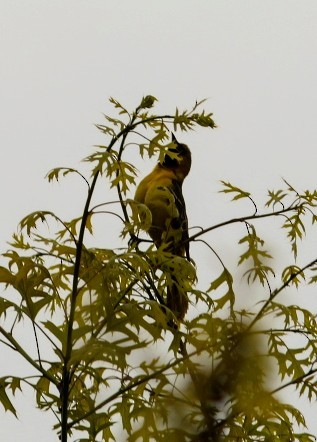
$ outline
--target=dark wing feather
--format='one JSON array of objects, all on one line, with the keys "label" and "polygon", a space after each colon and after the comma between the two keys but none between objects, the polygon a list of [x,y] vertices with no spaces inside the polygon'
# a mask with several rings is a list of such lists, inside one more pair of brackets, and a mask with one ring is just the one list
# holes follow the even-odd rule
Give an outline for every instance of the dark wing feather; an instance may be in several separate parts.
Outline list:
[{"label": "dark wing feather", "polygon": [[189,249],[189,243],[188,238],[189,240],[188,227],[188,220],[186,210],[186,206],[182,191],[182,182],[181,185],[178,181],[174,180],[172,182],[173,185],[170,189],[175,199],[175,203],[180,217],[172,219],[172,225],[173,229],[181,229],[182,233],[181,238],[181,243],[178,248],[176,245],[175,254],[183,256],[185,251],[186,259],[190,260]]}]

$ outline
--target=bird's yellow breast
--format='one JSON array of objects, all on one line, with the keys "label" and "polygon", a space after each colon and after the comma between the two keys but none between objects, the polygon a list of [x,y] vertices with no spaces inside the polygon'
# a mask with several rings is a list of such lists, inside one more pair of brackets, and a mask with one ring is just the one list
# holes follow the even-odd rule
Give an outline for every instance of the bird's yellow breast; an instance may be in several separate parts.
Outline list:
[{"label": "bird's yellow breast", "polygon": [[155,188],[162,187],[172,187],[173,181],[176,177],[174,171],[169,169],[160,168],[156,167],[154,170],[141,181],[136,191],[135,196],[135,200],[141,203],[146,204],[145,200],[148,192],[152,193]]}]

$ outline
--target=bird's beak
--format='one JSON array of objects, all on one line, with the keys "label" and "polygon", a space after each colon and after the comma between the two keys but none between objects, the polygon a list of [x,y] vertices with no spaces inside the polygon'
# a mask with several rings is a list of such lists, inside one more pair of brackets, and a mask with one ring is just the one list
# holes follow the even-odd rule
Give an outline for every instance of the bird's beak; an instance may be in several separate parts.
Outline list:
[{"label": "bird's beak", "polygon": [[171,133],[172,137],[172,141],[177,144],[179,144],[174,134],[175,133]]}]

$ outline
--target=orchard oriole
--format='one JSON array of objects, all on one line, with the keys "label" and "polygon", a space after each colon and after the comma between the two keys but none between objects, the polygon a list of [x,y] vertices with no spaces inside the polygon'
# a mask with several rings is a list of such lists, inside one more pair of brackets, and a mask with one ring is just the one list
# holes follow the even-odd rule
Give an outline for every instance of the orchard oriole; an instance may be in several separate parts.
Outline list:
[{"label": "orchard oriole", "polygon": [[[140,183],[136,190],[135,199],[138,202],[146,205],[150,210],[152,217],[152,221],[151,226],[148,232],[158,249],[162,244],[166,245],[165,250],[176,256],[185,257],[189,260],[188,223],[184,198],[182,192],[182,185],[191,168],[191,153],[187,145],[179,143],[172,133],[172,140],[175,147],[170,148],[166,154],[162,163],[158,163],[150,174],[145,177]],[[185,292],[181,289],[182,284],[176,274],[172,274],[171,281],[167,289],[167,305],[179,319],[183,319],[188,307],[188,300]]]}]

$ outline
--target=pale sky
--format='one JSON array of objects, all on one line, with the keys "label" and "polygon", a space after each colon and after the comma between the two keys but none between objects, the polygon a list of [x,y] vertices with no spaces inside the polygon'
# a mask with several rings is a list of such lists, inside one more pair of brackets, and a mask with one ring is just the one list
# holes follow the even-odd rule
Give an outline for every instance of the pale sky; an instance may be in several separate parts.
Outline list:
[{"label": "pale sky", "polygon": [[[102,122],[102,114],[113,112],[107,98],[113,96],[131,109],[139,103],[143,95],[152,94],[160,100],[155,112],[173,112],[176,106],[189,109],[197,99],[208,98],[205,108],[213,112],[218,128],[214,131],[200,129],[190,134],[177,134],[179,140],[190,145],[193,157],[193,169],[184,186],[190,224],[208,226],[233,216],[244,214],[243,207],[229,205],[229,199],[218,194],[220,180],[227,180],[251,192],[263,202],[268,190],[280,186],[282,176],[300,189],[317,187],[316,168],[317,127],[316,120],[317,86],[317,1],[310,0],[161,0],[157,2],[149,0],[0,0],[0,121],[2,206],[0,240],[2,252],[20,218],[37,209],[55,210],[64,218],[79,214],[83,203],[83,188],[71,180],[52,185],[43,179],[49,169],[59,166],[81,167],[80,160],[92,151],[91,146],[104,140],[93,125]],[[53,418],[33,410],[32,395],[26,393],[17,397],[19,422],[0,408],[0,439],[4,441],[35,441],[56,442],[56,436],[51,430]],[[137,160],[141,176],[151,169],[153,162]],[[10,359],[1,363],[0,376],[10,371]],[[317,433],[316,421],[312,412],[309,418],[310,431]],[[312,258],[310,249],[306,260]]]}]

